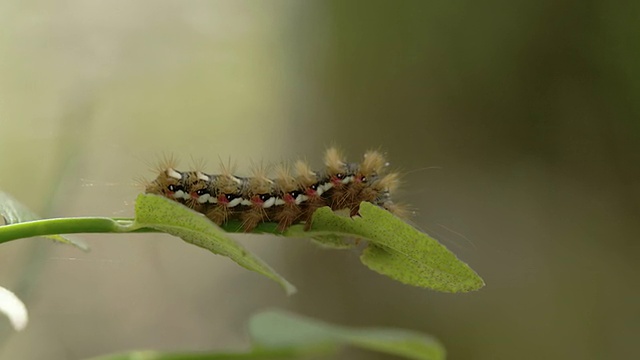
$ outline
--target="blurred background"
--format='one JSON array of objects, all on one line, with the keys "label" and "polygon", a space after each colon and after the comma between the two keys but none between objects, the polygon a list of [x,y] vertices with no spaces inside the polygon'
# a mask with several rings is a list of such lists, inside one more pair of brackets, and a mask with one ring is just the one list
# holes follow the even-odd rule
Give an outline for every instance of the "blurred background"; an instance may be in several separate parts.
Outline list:
[{"label": "blurred background", "polygon": [[[185,170],[196,160],[205,158],[208,170],[215,173],[219,159],[235,159],[240,173],[248,172],[251,160],[274,162],[302,157],[319,166],[325,146],[337,143],[354,162],[369,148],[385,149],[393,166],[403,172],[404,187],[395,197],[417,209],[413,224],[434,236],[482,275],[488,285],[474,294],[443,294],[407,286],[370,271],[360,263],[357,251],[326,251],[305,240],[243,235],[238,238],[299,288],[297,295],[287,298],[278,285],[225,259],[166,235],[82,235],[93,249],[88,253],[37,238],[3,244],[0,253],[0,285],[17,292],[29,306],[31,322],[24,332],[14,333],[0,320],[0,359],[76,359],[130,349],[185,350],[246,349],[249,344],[245,325],[251,314],[274,306],[343,325],[402,327],[429,333],[443,341],[451,359],[617,359],[637,357],[640,331],[639,247],[640,179],[640,55],[638,24],[640,2],[568,1],[227,1],[42,1],[0,2],[0,187],[44,216],[132,216],[137,189],[133,178],[155,176],[148,169],[164,153],[176,154]],[[391,357],[348,349],[340,359],[387,359]]]}]

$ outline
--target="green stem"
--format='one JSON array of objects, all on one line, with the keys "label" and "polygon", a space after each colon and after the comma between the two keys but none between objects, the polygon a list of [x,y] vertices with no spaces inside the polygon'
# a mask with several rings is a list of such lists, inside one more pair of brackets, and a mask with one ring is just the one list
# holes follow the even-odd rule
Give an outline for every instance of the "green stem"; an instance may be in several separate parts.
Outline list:
[{"label": "green stem", "polygon": [[[160,232],[152,228],[142,227],[137,227],[133,219],[127,218],[85,217],[71,217],[69,218],[62,218],[44,219],[24,222],[0,226],[0,243],[3,243],[18,239],[32,237],[79,233],[105,233]],[[269,233],[277,235],[283,235],[277,228],[277,223],[262,223],[252,233]],[[242,233],[242,224],[235,220],[224,225],[223,229],[228,232],[237,233]]]},{"label": "green stem", "polygon": [[39,236],[79,233],[117,233],[137,231],[148,231],[151,229],[137,229],[132,226],[133,221],[115,220],[110,218],[94,217],[73,217],[71,218],[59,218],[38,220],[0,226],[0,243],[6,242],[18,239]]}]

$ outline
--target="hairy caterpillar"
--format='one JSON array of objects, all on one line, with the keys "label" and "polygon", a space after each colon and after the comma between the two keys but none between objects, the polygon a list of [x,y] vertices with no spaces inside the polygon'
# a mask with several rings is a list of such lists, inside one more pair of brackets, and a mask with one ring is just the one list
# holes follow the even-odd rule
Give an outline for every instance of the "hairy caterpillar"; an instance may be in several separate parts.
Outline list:
[{"label": "hairy caterpillar", "polygon": [[309,228],[311,218],[315,210],[324,206],[329,206],[334,210],[349,209],[351,216],[357,215],[360,203],[364,201],[370,202],[399,215],[401,211],[391,200],[391,193],[398,187],[399,177],[397,173],[387,172],[388,164],[382,154],[376,151],[367,151],[361,163],[348,163],[336,148],[330,148],[325,152],[324,161],[325,169],[318,171],[312,171],[309,165],[302,161],[296,161],[293,172],[288,165],[280,165],[275,172],[275,178],[268,177],[268,170],[263,166],[255,166],[250,177],[242,177],[234,175],[231,166],[222,164],[220,174],[209,174],[200,170],[190,171],[177,171],[174,159],[165,159],[157,169],[158,175],[154,180],[145,184],[145,192],[164,196],[179,202],[203,214],[219,225],[233,219],[238,219],[242,221],[244,231],[250,232],[261,222],[277,222],[279,230],[283,231],[293,224],[303,222]]}]

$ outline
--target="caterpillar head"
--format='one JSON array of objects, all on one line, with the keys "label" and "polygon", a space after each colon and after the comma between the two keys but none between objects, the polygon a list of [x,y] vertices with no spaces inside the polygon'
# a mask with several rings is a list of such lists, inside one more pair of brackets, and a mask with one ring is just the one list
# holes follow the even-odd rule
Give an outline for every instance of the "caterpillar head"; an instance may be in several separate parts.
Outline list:
[{"label": "caterpillar head", "polygon": [[145,192],[164,196],[168,198],[179,200],[184,200],[187,195],[184,190],[185,188],[184,174],[172,168],[166,168],[160,172],[156,179],[147,185]]}]

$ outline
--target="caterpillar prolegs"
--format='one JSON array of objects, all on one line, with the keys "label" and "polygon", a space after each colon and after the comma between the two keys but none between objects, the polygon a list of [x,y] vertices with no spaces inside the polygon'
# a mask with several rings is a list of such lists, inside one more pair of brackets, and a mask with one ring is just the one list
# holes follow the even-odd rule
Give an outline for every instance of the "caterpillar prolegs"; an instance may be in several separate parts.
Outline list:
[{"label": "caterpillar prolegs", "polygon": [[290,166],[284,165],[278,166],[273,178],[268,177],[268,170],[263,166],[258,166],[253,169],[251,177],[242,177],[234,175],[231,167],[222,165],[220,174],[209,174],[199,170],[193,171],[180,171],[175,168],[175,161],[165,160],[158,168],[158,176],[152,182],[147,182],[145,192],[160,195],[179,202],[203,214],[217,224],[221,225],[232,219],[238,219],[242,222],[244,231],[251,232],[260,222],[277,222],[279,231],[283,231],[293,224],[304,222],[309,229],[312,214],[320,207],[329,206],[334,210],[348,209],[351,216],[357,215],[360,203],[364,201],[370,202],[394,213],[401,212],[391,200],[391,194],[399,185],[399,177],[397,173],[387,171],[389,165],[382,154],[376,151],[368,151],[360,163],[348,163],[336,148],[328,148],[324,155],[324,169],[314,172],[306,162],[296,161],[293,172]]}]

